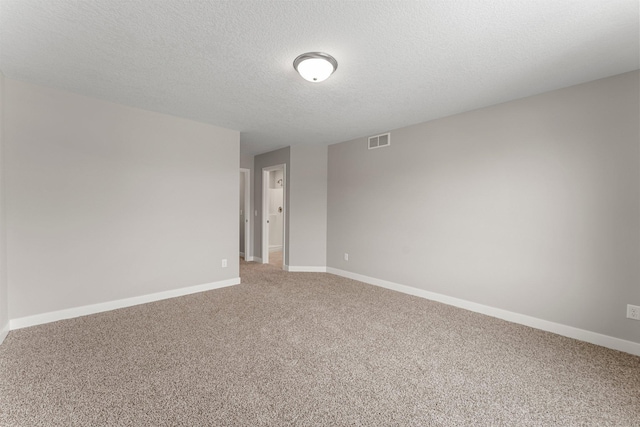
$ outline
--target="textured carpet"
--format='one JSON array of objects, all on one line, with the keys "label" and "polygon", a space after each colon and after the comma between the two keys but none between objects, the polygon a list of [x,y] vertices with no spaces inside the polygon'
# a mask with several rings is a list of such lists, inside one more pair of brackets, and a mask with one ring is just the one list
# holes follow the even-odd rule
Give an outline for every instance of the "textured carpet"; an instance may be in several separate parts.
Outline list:
[{"label": "textured carpet", "polygon": [[242,263],[242,285],[10,332],[0,351],[0,426],[290,426],[355,426],[550,425],[640,426],[640,358],[437,303],[322,273],[287,273],[273,266]]},{"label": "textured carpet", "polygon": [[282,269],[283,265],[283,253],[284,252],[280,251],[269,252],[269,264],[278,268]]}]

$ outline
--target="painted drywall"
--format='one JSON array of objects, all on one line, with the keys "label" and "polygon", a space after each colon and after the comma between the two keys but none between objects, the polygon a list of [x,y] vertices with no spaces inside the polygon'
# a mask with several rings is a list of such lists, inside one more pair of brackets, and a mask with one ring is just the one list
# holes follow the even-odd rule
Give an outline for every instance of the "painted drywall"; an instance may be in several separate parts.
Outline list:
[{"label": "painted drywall", "polygon": [[252,170],[253,168],[253,156],[248,154],[242,153],[240,155],[240,168],[248,169]]},{"label": "painted drywall", "polygon": [[0,343],[2,343],[9,330],[8,284],[7,279],[6,256],[6,238],[5,215],[5,181],[4,177],[5,173],[4,160],[4,105],[5,101],[4,82],[4,76],[0,71]]},{"label": "painted drywall", "polygon": [[[9,315],[11,319],[229,280],[238,277],[238,228],[228,226],[237,222],[238,192],[239,132],[183,119],[115,104],[5,78],[5,153],[7,204],[7,252],[9,295]],[[221,259],[228,259],[228,268],[221,268]]]},{"label": "painted drywall", "polygon": [[640,322],[625,318],[625,304],[640,304],[640,184],[639,85],[640,75],[637,71],[391,131],[391,147],[367,150],[366,137],[330,146],[328,169],[328,267],[339,269],[546,320],[630,341],[640,343]]},{"label": "painted drywall", "polygon": [[[253,248],[253,255],[262,259],[262,169],[265,168],[282,164],[286,165],[285,211],[288,212],[290,204],[290,147],[280,149],[254,156],[254,177],[253,181],[254,193],[254,200],[253,207],[254,211],[253,220],[253,239],[254,243]],[[289,248],[289,215],[285,212],[285,247]],[[289,253],[285,249],[284,256],[284,263],[288,264]]]},{"label": "painted drywall", "polygon": [[291,146],[291,173],[290,190],[291,194],[290,213],[290,255],[289,259],[291,267],[326,267],[327,217],[327,166],[328,150],[327,146]]}]

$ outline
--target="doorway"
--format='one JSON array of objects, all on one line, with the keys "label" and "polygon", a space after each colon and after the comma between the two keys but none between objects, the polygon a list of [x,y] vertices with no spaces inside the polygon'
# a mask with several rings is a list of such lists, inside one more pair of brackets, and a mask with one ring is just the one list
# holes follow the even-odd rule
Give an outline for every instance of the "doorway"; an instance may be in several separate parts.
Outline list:
[{"label": "doorway", "polygon": [[263,168],[263,186],[262,227],[262,262],[265,264],[271,264],[283,269],[286,251],[286,229],[285,225],[286,221],[286,164]]},{"label": "doorway", "polygon": [[239,198],[240,202],[239,211],[239,248],[240,256],[246,261],[252,261],[254,256],[251,256],[250,239],[250,195],[250,169],[240,168],[240,189]]}]

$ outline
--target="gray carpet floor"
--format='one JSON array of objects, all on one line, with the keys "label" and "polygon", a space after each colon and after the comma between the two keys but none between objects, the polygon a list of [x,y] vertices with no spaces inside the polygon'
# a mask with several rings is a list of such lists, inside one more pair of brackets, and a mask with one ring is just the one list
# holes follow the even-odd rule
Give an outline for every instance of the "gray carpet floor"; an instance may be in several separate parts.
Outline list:
[{"label": "gray carpet floor", "polygon": [[640,426],[640,358],[456,308],[331,275],[319,273],[287,273],[272,266],[241,263],[241,285],[10,332],[0,350],[0,426],[479,426],[493,425],[516,426]]}]

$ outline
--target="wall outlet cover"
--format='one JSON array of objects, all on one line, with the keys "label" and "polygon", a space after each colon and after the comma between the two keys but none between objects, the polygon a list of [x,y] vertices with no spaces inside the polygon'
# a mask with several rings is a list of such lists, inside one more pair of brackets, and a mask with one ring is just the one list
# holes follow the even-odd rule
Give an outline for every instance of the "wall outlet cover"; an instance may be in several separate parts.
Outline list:
[{"label": "wall outlet cover", "polygon": [[636,320],[640,320],[640,306],[630,305],[631,304],[627,305],[627,318],[633,319]]}]

